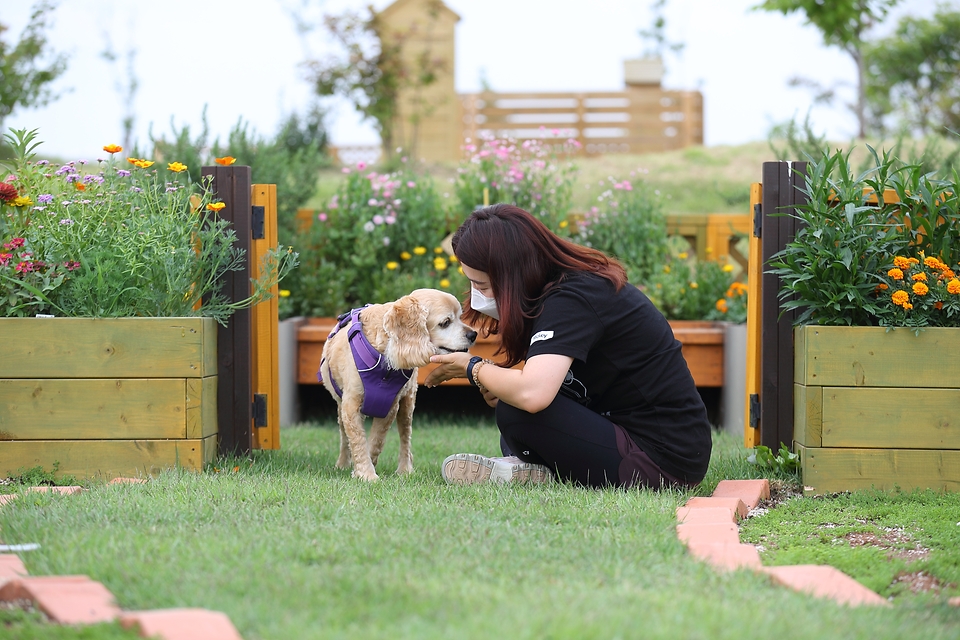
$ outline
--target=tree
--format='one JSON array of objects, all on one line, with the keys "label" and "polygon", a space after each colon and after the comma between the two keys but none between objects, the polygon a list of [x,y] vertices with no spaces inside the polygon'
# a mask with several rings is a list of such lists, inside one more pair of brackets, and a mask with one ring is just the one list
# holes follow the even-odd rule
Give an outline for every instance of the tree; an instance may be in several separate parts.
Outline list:
[{"label": "tree", "polygon": [[[409,89],[414,98],[414,113],[410,114],[411,123],[415,128],[421,117],[429,112],[429,105],[422,104],[419,91],[435,82],[438,74],[447,66],[446,61],[434,58],[427,49],[414,57],[412,63],[407,61],[403,53],[405,34],[387,34],[376,12],[370,7],[367,18],[351,11],[341,16],[325,16],[324,25],[331,36],[346,52],[346,58],[329,58],[323,61],[311,61],[306,63],[317,94],[321,96],[341,95],[351,100],[358,111],[373,121],[380,135],[384,151],[389,157],[397,145],[401,93]],[[300,31],[307,29],[300,20]]]},{"label": "tree", "polygon": [[892,36],[870,43],[864,50],[868,112],[873,126],[882,133],[891,116],[897,117],[904,126],[925,135],[935,132],[946,134],[946,129],[960,131],[960,17],[960,12],[941,7],[931,19],[903,17]]},{"label": "tree", "polygon": [[755,8],[770,11],[778,11],[785,15],[801,11],[805,16],[808,24],[815,26],[822,34],[825,44],[839,47],[853,58],[857,69],[857,98],[854,108],[858,123],[858,137],[862,139],[866,134],[867,123],[866,112],[866,72],[863,53],[866,43],[865,37],[870,28],[882,21],[899,0],[766,0]]},{"label": "tree", "polygon": [[9,27],[0,23],[0,130],[4,120],[17,109],[44,106],[58,97],[48,86],[66,70],[66,55],[53,53],[48,45],[46,33],[49,26],[48,19],[55,6],[51,0],[42,0],[33,6],[29,21],[16,44],[10,45],[2,39],[3,34]]}]

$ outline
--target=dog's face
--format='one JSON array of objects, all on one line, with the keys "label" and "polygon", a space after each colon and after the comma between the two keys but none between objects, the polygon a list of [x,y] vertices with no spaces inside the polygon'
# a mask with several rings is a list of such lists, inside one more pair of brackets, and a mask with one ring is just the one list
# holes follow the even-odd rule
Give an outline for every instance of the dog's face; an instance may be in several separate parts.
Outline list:
[{"label": "dog's face", "polygon": [[478,333],[461,321],[461,306],[457,298],[448,293],[433,289],[419,289],[396,301],[384,317],[384,328],[389,339],[385,355],[398,368],[409,368],[423,366],[429,363],[429,356],[468,350],[475,342]]}]

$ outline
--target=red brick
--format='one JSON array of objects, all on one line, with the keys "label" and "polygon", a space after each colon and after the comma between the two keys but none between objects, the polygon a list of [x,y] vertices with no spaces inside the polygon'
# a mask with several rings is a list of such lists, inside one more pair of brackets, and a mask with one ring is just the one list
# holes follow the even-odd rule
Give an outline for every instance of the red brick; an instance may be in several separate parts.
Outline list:
[{"label": "red brick", "polygon": [[948,600],[948,604],[952,606],[955,606],[960,607],[960,597],[953,597]]},{"label": "red brick", "polygon": [[762,568],[762,563],[757,549],[754,545],[735,543],[708,543],[695,541],[688,544],[688,548],[692,556],[709,563],[719,570],[733,570],[743,568],[758,570]]},{"label": "red brick", "polygon": [[158,637],[164,640],[243,640],[225,613],[194,608],[175,609],[129,612],[121,616],[121,624],[127,628],[137,627],[142,638]]},{"label": "red brick", "polygon": [[18,494],[0,494],[0,506],[2,506],[17,499],[19,497]]},{"label": "red brick", "polygon": [[824,565],[794,565],[790,566],[766,567],[761,570],[770,575],[775,583],[818,597],[831,599],[838,603],[851,606],[866,605],[890,605],[887,600],[835,568]]},{"label": "red brick", "polygon": [[748,515],[749,510],[742,500],[737,497],[720,497],[712,496],[708,497],[698,496],[689,499],[683,506],[690,507],[702,508],[700,507],[713,508],[719,507],[731,509],[740,518],[744,518]]},{"label": "red brick", "polygon": [[39,486],[37,487],[30,487],[27,491],[51,493],[57,493],[65,495],[79,494],[85,490],[80,486]]},{"label": "red brick", "polygon": [[712,495],[715,497],[738,497],[750,509],[757,507],[761,500],[770,498],[769,482],[766,478],[761,480],[724,480],[720,481]]},{"label": "red brick", "polygon": [[0,554],[0,586],[9,580],[27,576],[29,575],[22,561],[18,555],[14,554]]},{"label": "red brick", "polygon": [[719,507],[715,508],[707,507],[689,507],[686,506],[677,508],[676,513],[678,523],[689,524],[736,524],[737,520],[735,512],[727,508]]},{"label": "red brick", "polygon": [[107,484],[140,484],[148,482],[145,478],[135,478],[121,477],[117,477],[113,479]]},{"label": "red brick", "polygon": [[0,601],[8,601],[26,599],[34,602],[36,606],[54,621],[63,624],[87,624],[110,621],[116,619],[120,613],[113,596],[101,583],[93,581],[86,576],[41,576],[39,577],[27,577],[11,580],[0,588]]},{"label": "red brick", "polygon": [[677,524],[678,539],[686,544],[697,543],[728,543],[735,544],[739,543],[739,531],[737,526],[731,523],[723,524],[703,524],[694,523],[690,524]]}]

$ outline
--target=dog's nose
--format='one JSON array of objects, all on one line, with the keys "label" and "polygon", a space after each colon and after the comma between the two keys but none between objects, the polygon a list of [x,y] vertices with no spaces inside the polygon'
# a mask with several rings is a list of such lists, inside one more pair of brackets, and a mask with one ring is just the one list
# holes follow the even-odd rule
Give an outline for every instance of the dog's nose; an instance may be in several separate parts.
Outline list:
[{"label": "dog's nose", "polygon": [[478,335],[478,332],[474,330],[470,330],[465,334],[467,338],[471,343],[475,342],[476,339]]}]

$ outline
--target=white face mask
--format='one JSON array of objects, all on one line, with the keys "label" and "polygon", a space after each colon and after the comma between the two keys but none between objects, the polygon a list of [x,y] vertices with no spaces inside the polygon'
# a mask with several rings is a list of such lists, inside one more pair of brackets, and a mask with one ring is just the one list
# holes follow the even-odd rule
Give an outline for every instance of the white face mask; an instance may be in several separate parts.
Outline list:
[{"label": "white face mask", "polygon": [[499,321],[499,316],[495,298],[489,298],[480,293],[477,289],[471,287],[471,309],[489,316]]}]

